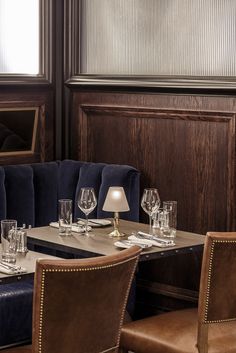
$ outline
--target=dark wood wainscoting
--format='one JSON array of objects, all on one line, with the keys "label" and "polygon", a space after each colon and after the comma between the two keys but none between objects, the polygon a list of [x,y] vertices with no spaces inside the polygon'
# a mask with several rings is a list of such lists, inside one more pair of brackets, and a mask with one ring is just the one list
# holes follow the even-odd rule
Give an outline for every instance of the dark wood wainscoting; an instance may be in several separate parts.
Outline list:
[{"label": "dark wood wainscoting", "polygon": [[[204,234],[208,231],[228,231],[235,230],[235,207],[236,203],[235,182],[235,131],[236,97],[161,94],[148,92],[129,92],[107,91],[77,88],[72,90],[71,149],[71,158],[88,161],[127,164],[133,165],[141,171],[141,187],[158,187],[162,200],[178,200],[178,229]],[[160,259],[140,265],[137,281],[137,291],[136,316],[141,317],[158,312],[197,305],[197,301],[201,266],[201,252],[185,255],[177,255],[170,258]],[[141,211],[141,220],[147,221],[146,215]]]},{"label": "dark wood wainscoting", "polygon": [[[49,161],[54,159],[54,151],[55,147],[54,134],[54,113],[53,109],[54,99],[52,88],[41,87],[18,87],[13,89],[12,87],[0,88],[0,110],[13,110],[18,109],[22,110],[32,108],[37,109],[37,123],[35,126],[35,134],[34,138],[35,140],[34,147],[31,151],[1,152],[0,155],[0,164],[14,164],[29,163]],[[22,121],[18,121],[17,124],[22,124]],[[20,128],[24,130],[24,127]]]},{"label": "dark wood wainscoting", "polygon": [[[134,166],[141,171],[142,178],[141,183],[142,187],[158,187],[162,200],[178,200],[178,228],[184,230],[205,234],[208,230],[223,231],[235,229],[235,122],[236,102],[234,97],[212,97],[170,95],[143,93],[85,92],[73,91],[71,154],[75,159],[99,162],[129,164]],[[142,214],[141,219],[145,219],[146,215]]]}]

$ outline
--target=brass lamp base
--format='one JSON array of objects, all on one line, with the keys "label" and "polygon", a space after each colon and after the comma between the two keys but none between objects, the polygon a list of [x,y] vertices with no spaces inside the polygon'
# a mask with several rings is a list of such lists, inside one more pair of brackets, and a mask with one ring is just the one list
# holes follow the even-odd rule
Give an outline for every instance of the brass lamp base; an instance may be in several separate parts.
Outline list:
[{"label": "brass lamp base", "polygon": [[126,235],[126,234],[120,232],[118,228],[119,226],[119,214],[120,213],[116,212],[114,214],[113,225],[114,223],[114,229],[110,234],[109,232],[109,237],[122,237]]},{"label": "brass lamp base", "polygon": [[125,236],[125,234],[120,232],[119,231],[117,228],[115,229],[110,233],[109,232],[109,237],[121,237]]}]

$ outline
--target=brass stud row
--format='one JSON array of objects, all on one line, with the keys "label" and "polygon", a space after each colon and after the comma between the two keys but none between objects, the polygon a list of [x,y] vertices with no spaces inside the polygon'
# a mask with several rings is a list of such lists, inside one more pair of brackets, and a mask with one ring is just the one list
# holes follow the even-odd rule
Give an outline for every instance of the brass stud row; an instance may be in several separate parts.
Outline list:
[{"label": "brass stud row", "polygon": [[42,275],[41,287],[40,302],[40,306],[39,323],[39,335],[38,339],[39,353],[43,352],[42,351],[42,336],[43,318],[43,314],[44,298],[45,280],[45,270],[43,270]]},{"label": "brass stud row", "polygon": [[211,284],[212,268],[214,251],[215,243],[231,243],[236,244],[236,240],[213,240],[212,245],[210,256],[209,270],[208,275],[208,280],[206,297],[205,312],[204,319],[204,323],[217,323],[229,321],[234,321],[236,318],[227,319],[217,320],[208,320],[207,318],[209,303],[210,288]]}]

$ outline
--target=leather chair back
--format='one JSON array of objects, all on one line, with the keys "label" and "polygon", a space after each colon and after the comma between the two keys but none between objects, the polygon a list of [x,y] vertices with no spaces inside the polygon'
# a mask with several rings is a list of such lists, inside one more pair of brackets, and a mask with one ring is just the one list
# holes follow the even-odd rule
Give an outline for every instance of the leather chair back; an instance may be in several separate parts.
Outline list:
[{"label": "leather chair back", "polygon": [[203,257],[201,276],[199,301],[198,310],[198,318],[199,322],[198,329],[198,346],[200,352],[207,352],[208,326],[210,324],[236,320],[236,307],[235,303],[236,293],[235,275],[236,271],[236,233],[224,233],[208,232],[206,238]]},{"label": "leather chair back", "polygon": [[140,247],[133,247],[114,255],[87,259],[73,260],[39,260],[36,267],[33,314],[33,352],[54,353],[81,353],[117,352],[120,338],[120,331],[124,316],[126,304],[132,280],[140,252]]}]

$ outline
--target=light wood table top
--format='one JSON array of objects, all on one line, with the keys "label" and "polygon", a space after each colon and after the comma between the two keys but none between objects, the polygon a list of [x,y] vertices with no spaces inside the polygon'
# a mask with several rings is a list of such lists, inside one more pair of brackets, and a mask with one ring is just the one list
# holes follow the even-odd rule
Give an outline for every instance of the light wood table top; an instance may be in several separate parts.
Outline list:
[{"label": "light wood table top", "polygon": [[[27,253],[23,254],[18,253],[17,255],[16,264],[17,265],[25,268],[27,272],[26,273],[16,274],[9,274],[1,273],[0,271],[0,285],[21,280],[25,280],[29,278],[33,278],[33,273],[34,275],[36,265],[36,261],[39,259],[57,259],[59,258],[53,256],[32,251],[28,251]],[[0,259],[2,250],[1,247],[1,243],[0,246]]]},{"label": "light wood table top", "polygon": [[[110,238],[108,234],[112,231],[112,227],[95,228],[90,232],[90,236],[88,237],[80,233],[72,232],[72,236],[59,236],[59,232],[57,228],[48,226],[44,227],[33,228],[28,231],[28,242],[33,245],[37,245],[56,250],[64,251],[76,255],[84,257],[91,257],[103,255],[110,255],[122,251],[113,245],[118,239]],[[154,246],[142,252],[140,259],[141,261],[145,261],[155,259],[159,257],[168,256],[180,253],[192,252],[194,250],[202,250],[205,238],[203,235],[181,231],[177,231],[177,235],[175,241],[176,245],[172,247],[160,248]],[[133,231],[141,231],[148,232],[149,226],[144,224],[122,220],[120,220],[120,230],[128,236],[119,239],[126,239]]]}]

